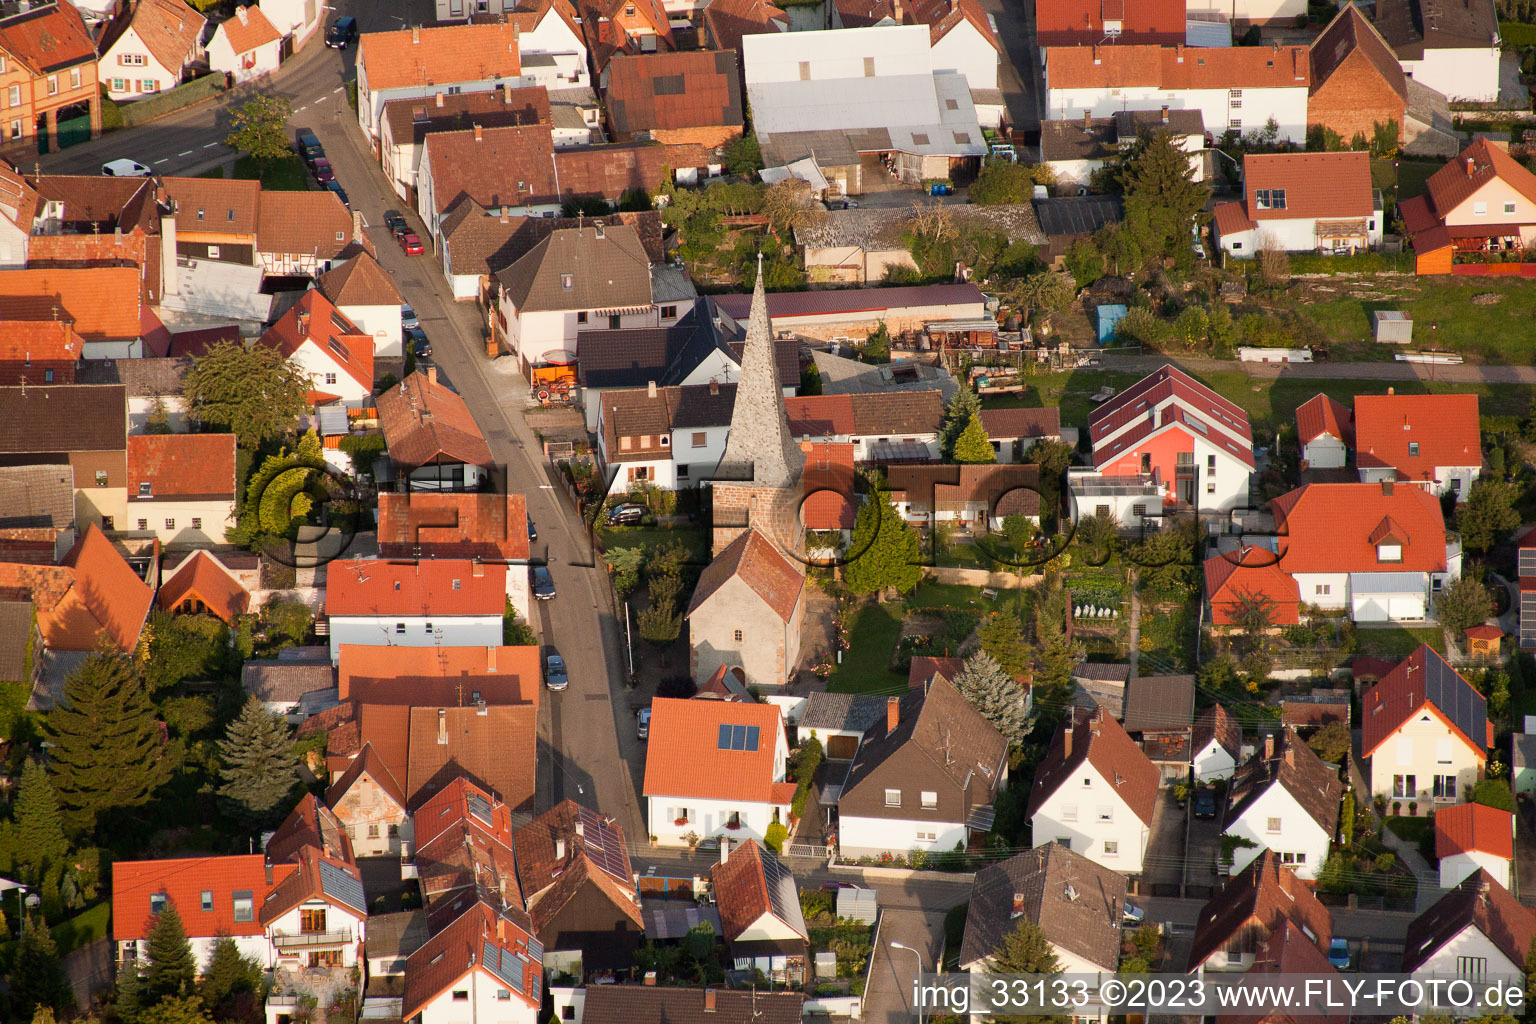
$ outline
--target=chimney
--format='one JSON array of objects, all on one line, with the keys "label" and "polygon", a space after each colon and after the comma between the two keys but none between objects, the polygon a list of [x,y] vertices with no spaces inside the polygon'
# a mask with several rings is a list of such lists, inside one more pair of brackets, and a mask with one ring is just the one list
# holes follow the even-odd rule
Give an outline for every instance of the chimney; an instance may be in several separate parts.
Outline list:
[{"label": "chimney", "polygon": [[716,1012],[716,990],[712,989],[706,989],[704,993],[704,1010],[707,1012]]},{"label": "chimney", "polygon": [[474,138],[477,143],[483,140],[483,130],[481,125],[477,123],[474,126]]},{"label": "chimney", "polygon": [[1161,106],[1161,123],[1165,125],[1169,123],[1169,106],[1165,104]]},{"label": "chimney", "polygon": [[435,365],[433,366],[429,366],[426,370],[426,375],[429,382],[433,384],[437,384],[437,369]]},{"label": "chimney", "polygon": [[648,397],[653,399],[657,397],[657,386],[656,381],[652,380],[648,382]]},{"label": "chimney", "polygon": [[1085,133],[1091,131],[1091,110],[1085,110],[1083,116],[1082,125],[1082,129]]},{"label": "chimney", "polygon": [[435,94],[435,104],[437,108],[442,108],[444,105],[444,94],[440,92]]},{"label": "chimney", "polygon": [[487,647],[487,656],[486,663],[487,671],[493,674],[497,672],[497,649],[494,645]]},{"label": "chimney", "polygon": [[297,316],[297,323],[301,334],[308,334],[309,321],[310,317],[309,311],[304,310],[300,310]]},{"label": "chimney", "polygon": [[1470,157],[1466,159],[1466,177],[1470,179],[1474,176],[1474,159]]},{"label": "chimney", "polygon": [[1294,747],[1292,742],[1288,740],[1282,753],[1283,761],[1287,767],[1294,767]]},{"label": "chimney", "polygon": [[413,45],[419,44],[420,40],[420,26],[413,26],[411,30],[412,34],[412,41]]},{"label": "chimney", "polygon": [[352,214],[353,225],[352,234],[352,240],[357,243],[363,243],[365,236],[364,229],[363,216],[361,210],[354,210]]},{"label": "chimney", "polygon": [[265,882],[268,887],[272,886],[274,876],[272,860],[268,859],[264,863],[265,875]]},{"label": "chimney", "polygon": [[[248,25],[248,12],[246,8],[242,6],[236,7],[236,12],[238,19],[242,25]],[[1471,162],[1469,159],[1469,166]]]},{"label": "chimney", "polygon": [[1275,742],[1273,734],[1267,734],[1264,738],[1264,758],[1268,760],[1274,757]]},{"label": "chimney", "polygon": [[121,227],[114,227],[114,245],[120,247],[123,243],[123,233]]},{"label": "chimney", "polygon": [[511,104],[511,87],[510,83],[503,82],[499,87],[502,97],[503,104]]},{"label": "chimney", "polygon": [[719,860],[719,864],[727,864],[731,850],[731,844],[727,838],[722,837],[719,846],[720,851]]},{"label": "chimney", "polygon": [[1389,497],[1393,495],[1393,480],[1382,480],[1381,485],[1383,495]]},{"label": "chimney", "polygon": [[477,578],[482,578],[484,574],[484,567],[483,563],[477,560],[472,563],[471,572],[472,577]]},{"label": "chimney", "polygon": [[717,379],[711,379],[709,384],[710,394],[716,397],[719,393],[719,383]]},{"label": "chimney", "polygon": [[1066,722],[1063,735],[1064,739],[1064,757],[1070,760],[1073,750],[1073,742],[1077,717],[1074,710],[1069,716]]},{"label": "chimney", "polygon": [[555,859],[558,861],[563,861],[566,853],[564,838],[557,838],[555,841]]},{"label": "chimney", "polygon": [[438,730],[437,743],[440,745],[446,745],[448,741],[447,738],[446,709],[438,708]]},{"label": "chimney", "polygon": [[657,972],[653,970],[654,971],[647,971],[644,976],[643,983],[648,986],[655,986],[657,983]]},{"label": "chimney", "polygon": [[895,696],[889,696],[887,703],[887,732],[894,732],[899,722],[899,698]]},{"label": "chimney", "polygon": [[578,819],[574,824],[574,833],[577,838],[581,838],[584,837],[584,823]]}]

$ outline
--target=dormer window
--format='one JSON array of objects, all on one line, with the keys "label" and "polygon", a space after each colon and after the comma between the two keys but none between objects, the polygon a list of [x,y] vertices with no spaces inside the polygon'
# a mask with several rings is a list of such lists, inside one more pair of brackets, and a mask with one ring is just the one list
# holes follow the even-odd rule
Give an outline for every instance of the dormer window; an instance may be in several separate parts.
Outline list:
[{"label": "dormer window", "polygon": [[1402,545],[1394,540],[1389,540],[1376,545],[1378,562],[1386,563],[1400,563],[1402,559]]},{"label": "dormer window", "polygon": [[660,435],[659,442],[661,447],[665,448],[669,447],[670,441],[669,435]]},{"label": "dormer window", "polygon": [[620,437],[620,444],[621,450],[630,450],[632,446],[632,439],[628,436]]},{"label": "dormer window", "polygon": [[139,485],[139,497],[150,497],[152,494],[152,486],[151,482],[141,482]]},{"label": "dormer window", "polygon": [[198,208],[196,215],[196,220],[201,221],[205,219],[205,208]]}]

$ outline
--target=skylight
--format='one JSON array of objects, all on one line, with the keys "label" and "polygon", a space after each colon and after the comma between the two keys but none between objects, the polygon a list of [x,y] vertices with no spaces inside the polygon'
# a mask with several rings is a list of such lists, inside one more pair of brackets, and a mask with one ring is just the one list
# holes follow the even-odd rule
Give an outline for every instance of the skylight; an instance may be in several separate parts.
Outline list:
[{"label": "skylight", "polygon": [[758,750],[760,729],[756,726],[721,724],[719,728],[718,739],[718,750],[735,750],[754,751]]}]

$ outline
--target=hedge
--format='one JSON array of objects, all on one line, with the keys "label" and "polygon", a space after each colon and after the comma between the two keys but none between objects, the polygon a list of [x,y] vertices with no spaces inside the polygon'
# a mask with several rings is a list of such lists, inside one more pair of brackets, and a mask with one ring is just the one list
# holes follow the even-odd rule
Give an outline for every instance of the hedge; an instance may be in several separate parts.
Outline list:
[{"label": "hedge", "polygon": [[1323,255],[1312,253],[1293,253],[1289,255],[1290,271],[1292,275],[1388,272],[1412,273],[1415,267],[1413,253],[1405,251],[1397,254],[1372,252],[1349,255]]},{"label": "hedge", "polygon": [[222,74],[210,74],[167,90],[130,103],[120,104],[123,127],[132,128],[173,112],[215,97],[225,91],[226,81]]},{"label": "hedge", "polygon": [[1499,30],[1502,42],[1508,46],[1518,48],[1536,45],[1536,25],[1505,21],[1499,21]]}]

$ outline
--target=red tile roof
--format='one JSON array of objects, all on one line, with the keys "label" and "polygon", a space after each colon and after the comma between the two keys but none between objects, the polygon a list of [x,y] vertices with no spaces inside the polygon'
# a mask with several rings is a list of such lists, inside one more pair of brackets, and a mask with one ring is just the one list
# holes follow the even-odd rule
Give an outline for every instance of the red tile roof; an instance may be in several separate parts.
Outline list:
[{"label": "red tile roof", "polygon": [[615,56],[608,66],[605,99],[614,131],[622,136],[639,131],[682,129],[704,127],[743,127],[743,109],[738,54],[732,49],[713,51],[685,51]]},{"label": "red tile roof", "polygon": [[1273,552],[1259,548],[1250,548],[1240,554],[1217,554],[1204,561],[1205,592],[1212,609],[1213,625],[1226,626],[1235,625],[1234,614],[1238,611],[1240,598],[1266,598],[1270,602],[1275,625],[1293,625],[1299,622],[1299,590],[1295,579],[1282,566]]},{"label": "red tile roof", "polygon": [[[1073,707],[1069,716],[1056,731],[1050,749],[1037,770],[1029,801],[1029,816],[1033,817],[1039,806],[1067,781],[1084,762],[1091,764],[1102,778],[1117,785],[1118,794],[1135,815],[1150,826],[1160,780],[1159,771],[1115,719],[1104,714],[1102,710]],[[1066,732],[1072,730],[1071,753],[1067,753]]]},{"label": "red tile roof", "polygon": [[1441,858],[1464,853],[1485,853],[1508,860],[1514,859],[1514,816],[1511,812],[1476,803],[1466,803],[1440,809],[1435,813],[1435,837],[1436,857]]},{"label": "red tile roof", "polygon": [[92,651],[103,633],[117,649],[127,652],[135,647],[154,597],[150,589],[94,523],[66,555],[61,566],[0,563],[0,589],[27,590],[36,608],[39,628],[48,646],[57,650]]},{"label": "red tile roof", "polygon": [[510,23],[491,23],[364,33],[360,39],[357,60],[369,89],[378,90],[429,85],[444,86],[457,82],[516,78],[521,75],[520,55],[516,27]]},{"label": "red tile roof", "polygon": [[[175,903],[189,937],[210,938],[219,935],[250,936],[264,933],[256,912],[273,886],[298,869],[292,864],[273,865],[270,879],[263,854],[115,862],[112,871],[112,922],[114,939],[119,942],[147,938],[155,920],[150,911],[150,896],[163,894]],[[250,913],[244,920],[235,919],[233,893],[248,893],[252,901]],[[202,910],[202,892],[211,892],[211,910]]]},{"label": "red tile roof", "polygon": [[250,594],[208,551],[197,551],[181,565],[171,577],[161,585],[156,597],[159,607],[172,612],[184,602],[190,600],[200,603],[203,608],[233,626],[237,618],[249,609]]},{"label": "red tile roof", "polygon": [[796,437],[848,436],[855,433],[853,402],[850,395],[787,397],[784,402],[791,434]]},{"label": "red tile roof", "polygon": [[1297,408],[1298,441],[1303,445],[1325,434],[1341,440],[1347,447],[1353,448],[1355,443],[1354,415],[1350,408],[1324,394],[1320,393]]},{"label": "red tile roof", "polygon": [[852,530],[856,516],[854,485],[854,444],[850,442],[836,443],[805,443],[800,446],[806,454],[806,466],[802,479],[804,499],[801,508],[803,526],[809,530]]},{"label": "red tile roof", "polygon": [[1442,395],[1358,395],[1355,400],[1356,463],[1361,469],[1395,467],[1398,479],[1417,483],[1435,481],[1437,467],[1482,466],[1478,396],[1474,394],[1446,394]]},{"label": "red tile roof", "polygon": [[1106,38],[1105,23],[1119,21],[1122,44],[1178,44],[1185,40],[1185,9],[1183,0],[1150,0],[1146,2],[1118,0],[1054,0],[1048,3],[1036,3],[1034,7],[1038,21],[1036,30],[1039,46],[1090,45],[1099,43]]},{"label": "red tile roof", "polygon": [[265,850],[267,857],[276,863],[296,861],[301,848],[312,847],[326,856],[349,864],[355,861],[350,837],[342,823],[331,810],[310,793],[306,793],[270,837]]},{"label": "red tile roof", "polygon": [[61,320],[72,324],[75,331],[86,341],[139,339],[140,335],[140,271],[134,267],[97,267],[93,268],[0,270],[0,318],[35,321]]},{"label": "red tile roof", "polygon": [[[774,803],[778,794],[776,753],[783,728],[778,709],[769,704],[658,698],[652,701],[652,716],[643,790],[646,796],[733,800],[754,803]],[[721,725],[739,725],[759,728],[758,750],[721,750],[717,741]]]},{"label": "red tile roof", "polygon": [[[1403,572],[1442,572],[1446,566],[1445,524],[1438,499],[1422,487],[1373,484],[1307,484],[1273,500],[1272,507],[1280,540],[1280,564],[1287,573],[1384,571]],[[1402,560],[1391,563],[1380,562],[1370,536],[1389,518],[1401,532]]]},{"label": "red tile roof", "polygon": [[448,386],[438,383],[434,367],[425,373],[417,371],[377,398],[378,415],[391,459],[398,465],[415,467],[438,463],[460,463],[489,469],[494,464],[488,445],[465,401]]},{"label": "red tile roof", "polygon": [[[408,1020],[418,1016],[424,1007],[472,972],[485,972],[480,984],[489,988],[507,988],[515,990],[517,999],[537,1011],[543,997],[543,966],[541,957],[528,953],[533,938],[523,925],[495,912],[483,903],[475,903],[408,957],[401,1015]],[[521,976],[523,983],[519,988],[501,979],[505,976]],[[520,968],[511,966],[514,959],[521,964]],[[493,972],[497,964],[506,965]]]},{"label": "red tile roof", "polygon": [[525,207],[557,203],[559,195],[572,190],[563,171],[556,173],[551,128],[544,124],[470,128],[465,130],[432,132],[425,140],[423,160],[433,183],[432,197],[438,214],[446,213],[468,197],[492,212],[504,207],[521,212]]},{"label": "red tile roof", "polygon": [[516,830],[513,844],[516,850],[518,878],[537,932],[543,937],[544,930],[588,881],[592,882],[620,914],[643,932],[645,926],[622,829],[611,820],[567,799]]},{"label": "red tile roof", "polygon": [[1373,65],[1381,78],[1406,102],[1407,86],[1402,67],[1392,49],[1356,5],[1351,3],[1344,6],[1319,36],[1313,40],[1309,50],[1312,75],[1312,91],[1314,95],[1353,52],[1360,52]]},{"label": "red tile roof", "polygon": [[1470,639],[1488,641],[1501,639],[1505,633],[1498,625],[1484,624],[1471,626],[1463,630],[1464,634]]},{"label": "red tile roof", "polygon": [[260,337],[259,343],[275,347],[287,357],[291,357],[308,343],[364,388],[372,389],[374,380],[374,339],[354,325],[317,289],[310,289]]},{"label": "red tile roof", "polygon": [[233,500],[236,483],[236,440],[234,434],[131,435],[128,439],[128,500],[189,500],[199,498],[217,498]]},{"label": "red tile roof", "polygon": [[[51,320],[23,321],[10,320],[0,321],[0,363],[34,363],[75,362],[82,358],[82,341],[68,324]],[[28,383],[43,383],[40,369]],[[18,383],[8,379],[7,384]]]},{"label": "red tile roof", "polygon": [[731,579],[738,578],[770,608],[784,622],[790,622],[804,590],[804,578],[801,568],[780,551],[771,541],[755,528],[750,528],[709,563],[701,573],[687,612],[689,618]]},{"label": "red tile roof", "polygon": [[908,683],[909,689],[927,684],[936,676],[951,682],[964,667],[964,659],[956,657],[919,656],[912,657],[909,669]]},{"label": "red tile roof", "polygon": [[71,3],[56,3],[37,7],[29,12],[5,18],[0,23],[0,48],[35,74],[41,74],[96,60],[96,50],[79,12]]},{"label": "red tile roof", "polygon": [[[1320,218],[1362,218],[1371,216],[1374,206],[1369,154],[1364,152],[1249,154],[1244,157],[1245,214],[1254,221]],[[1258,189],[1285,190],[1284,209],[1262,208],[1257,199]]]},{"label": "red tile roof", "polygon": [[181,0],[142,0],[127,10],[107,30],[107,34],[100,40],[99,51],[104,59],[112,46],[131,28],[166,71],[179,74],[184,66],[193,59],[196,47],[207,20]]},{"label": "red tile roof", "polygon": [[328,190],[310,191],[265,191],[262,196],[257,220],[257,247],[259,252],[271,255],[320,260],[332,260],[346,257],[359,250],[372,252],[372,244],[366,234],[355,237],[353,216],[336,194]]},{"label": "red tile roof", "polygon": [[1427,645],[1422,645],[1361,696],[1362,750],[1368,758],[1413,716],[1421,712],[1436,715],[1454,736],[1459,736],[1480,760],[1486,760],[1488,747],[1493,743],[1492,723],[1487,720],[1485,699],[1436,652]]},{"label": "red tile roof", "polygon": [[783,924],[808,939],[792,876],[773,854],[765,849],[754,839],[729,852],[728,859],[711,867],[710,876],[722,924],[722,936],[728,944],[734,942],[765,915],[772,915]]},{"label": "red tile roof", "polygon": [[537,702],[477,707],[413,707],[409,709],[407,791],[413,802],[428,796],[457,777],[469,778],[518,811],[528,810],[534,798],[539,709]]},{"label": "red tile roof", "polygon": [[473,563],[462,559],[444,559],[405,563],[366,559],[333,561],[327,569],[326,614],[367,616],[403,614],[449,616],[502,614],[505,606],[505,565]]},{"label": "red tile roof", "polygon": [[263,196],[260,182],[242,179],[220,179],[177,177],[167,177],[160,180],[165,196],[176,204],[175,222],[178,234],[201,234],[247,236],[253,239],[258,229],[258,212]]},{"label": "red tile roof", "polygon": [[[1217,444],[1213,430],[1222,436],[1221,445],[1229,454],[1253,467],[1252,434],[1247,413],[1183,371],[1169,363],[1101,405],[1089,415],[1089,428],[1096,464],[1103,464],[1122,457],[1138,443],[1155,432],[1178,423],[1182,431],[1184,422],[1191,416],[1197,417],[1204,428],[1200,433]],[[1162,411],[1155,421],[1148,409]]]},{"label": "red tile roof", "polygon": [[1120,44],[1112,45],[1050,46],[1045,50],[1046,74],[1049,89],[1152,88],[1175,92],[1205,89],[1260,88],[1308,88],[1310,81],[1310,59],[1306,46],[1215,48]]},{"label": "red tile roof", "polygon": [[235,15],[219,25],[235,53],[244,53],[281,39],[281,34],[256,4],[248,7],[236,6]]},{"label": "red tile roof", "polygon": [[1426,193],[1431,215],[1442,224],[1449,215],[1491,181],[1499,179],[1532,202],[1536,202],[1536,176],[1502,149],[1485,139],[1478,138],[1459,153],[1457,157],[1430,176],[1426,183]]},{"label": "red tile roof", "polygon": [[383,558],[409,557],[476,558],[480,560],[526,562],[531,554],[525,496],[521,494],[418,492],[405,493],[381,492],[378,504],[378,544]]},{"label": "red tile roof", "polygon": [[919,23],[929,26],[931,45],[936,44],[962,23],[970,23],[981,38],[995,49],[1001,50],[985,10],[977,0],[915,0],[907,10],[908,18],[907,23]]},{"label": "red tile roof", "polygon": [[638,188],[653,191],[661,185],[667,170],[667,147],[657,144],[631,143],[618,145],[562,147],[555,150],[555,161],[562,190],[567,196],[600,197],[616,202],[628,191]]},{"label": "red tile roof", "polygon": [[422,893],[431,914],[466,891],[490,897],[495,905],[522,908],[523,898],[518,886],[509,806],[471,780],[456,777],[418,807],[412,816],[413,837]]},{"label": "red tile roof", "polygon": [[473,704],[476,692],[489,704],[537,703],[542,676],[538,646],[466,647],[406,647],[342,644],[339,651],[338,694],[340,700],[357,699],[366,703],[447,706]]},{"label": "red tile roof", "polygon": [[781,31],[774,23],[787,27],[788,18],[784,10],[765,0],[713,0],[703,11],[705,24],[715,44],[722,48],[740,49],[742,37],[746,35]]},{"label": "red tile roof", "polygon": [[1213,222],[1219,236],[1228,236],[1256,229],[1257,224],[1247,216],[1244,202],[1230,201],[1216,204],[1213,210]]},{"label": "red tile roof", "polygon": [[313,900],[324,901],[330,909],[349,914],[359,921],[367,917],[367,903],[359,870],[354,863],[327,856],[312,845],[297,850],[294,865],[296,869],[269,891],[259,910],[259,916],[264,926],[271,927],[286,913]]},{"label": "red tile roof", "polygon": [[1290,868],[1282,865],[1278,854],[1266,849],[1202,907],[1197,921],[1187,968],[1193,971],[1234,939],[1245,942],[1244,950],[1252,949],[1249,942],[1262,942],[1292,922],[1310,934],[1320,950],[1328,948],[1333,932],[1332,915]]}]

